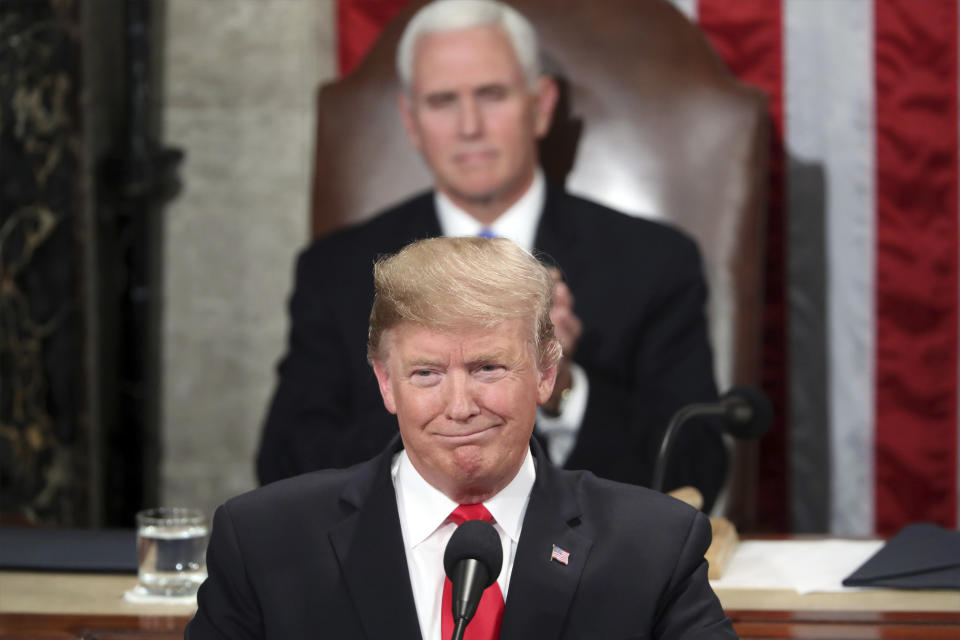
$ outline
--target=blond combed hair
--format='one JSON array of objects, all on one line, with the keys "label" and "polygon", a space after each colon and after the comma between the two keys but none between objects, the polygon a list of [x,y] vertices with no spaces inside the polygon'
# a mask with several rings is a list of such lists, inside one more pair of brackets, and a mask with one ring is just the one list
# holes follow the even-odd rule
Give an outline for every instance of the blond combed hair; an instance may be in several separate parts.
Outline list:
[{"label": "blond combed hair", "polygon": [[438,237],[411,243],[395,255],[379,259],[374,266],[375,297],[370,317],[368,340],[368,357],[370,361],[384,359],[384,333],[404,321],[433,329],[446,330],[480,327],[489,328],[510,319],[531,319],[531,340],[538,367],[542,371],[556,364],[563,353],[550,318],[554,281],[551,272],[531,254],[508,239],[463,237],[456,238]]}]

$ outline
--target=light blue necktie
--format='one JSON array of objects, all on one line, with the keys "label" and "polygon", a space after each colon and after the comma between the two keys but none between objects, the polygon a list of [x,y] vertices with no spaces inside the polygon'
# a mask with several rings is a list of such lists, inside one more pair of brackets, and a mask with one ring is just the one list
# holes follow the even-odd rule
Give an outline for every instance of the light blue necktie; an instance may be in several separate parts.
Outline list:
[{"label": "light blue necktie", "polygon": [[492,230],[488,228],[483,228],[478,232],[477,236],[480,237],[490,239],[499,237]]}]

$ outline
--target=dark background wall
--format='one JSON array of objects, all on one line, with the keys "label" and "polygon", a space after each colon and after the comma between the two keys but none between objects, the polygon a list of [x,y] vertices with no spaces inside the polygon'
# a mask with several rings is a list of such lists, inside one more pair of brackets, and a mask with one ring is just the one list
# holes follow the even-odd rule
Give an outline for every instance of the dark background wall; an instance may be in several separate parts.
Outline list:
[{"label": "dark background wall", "polygon": [[161,504],[194,505],[209,510],[229,496],[254,486],[253,456],[287,326],[284,308],[295,252],[308,238],[308,207],[315,87],[334,74],[333,7],[331,0],[0,0],[0,381],[0,524],[129,526],[136,508]]}]

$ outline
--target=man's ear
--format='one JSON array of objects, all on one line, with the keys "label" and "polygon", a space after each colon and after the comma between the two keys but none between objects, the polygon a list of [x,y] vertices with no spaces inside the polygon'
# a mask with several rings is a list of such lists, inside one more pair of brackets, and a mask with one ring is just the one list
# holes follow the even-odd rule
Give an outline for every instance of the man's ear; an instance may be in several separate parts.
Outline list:
[{"label": "man's ear", "polygon": [[548,133],[559,96],[559,89],[556,80],[550,76],[545,75],[540,77],[537,83],[536,93],[537,99],[535,110],[535,134],[538,139],[542,138]]},{"label": "man's ear", "polygon": [[537,404],[542,405],[546,403],[552,395],[556,380],[558,371],[558,363],[540,372],[537,387]]},{"label": "man's ear", "polygon": [[410,97],[407,92],[402,90],[398,95],[398,110],[405,130],[411,145],[417,150],[421,150],[421,139],[419,133],[419,129],[414,110],[414,106]]},{"label": "man's ear", "polygon": [[391,384],[391,377],[388,363],[380,360],[373,360],[372,364],[382,398],[386,409],[392,414],[397,414],[396,405]]}]

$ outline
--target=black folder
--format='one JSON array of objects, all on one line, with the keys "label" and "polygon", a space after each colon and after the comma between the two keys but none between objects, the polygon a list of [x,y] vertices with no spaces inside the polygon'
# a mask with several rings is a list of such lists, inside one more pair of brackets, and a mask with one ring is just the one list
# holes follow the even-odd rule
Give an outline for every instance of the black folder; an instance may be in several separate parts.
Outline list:
[{"label": "black folder", "polygon": [[843,586],[884,587],[904,589],[960,589],[960,532],[945,529],[930,523],[910,524],[894,536],[875,554],[843,581]]},{"label": "black folder", "polygon": [[136,531],[128,529],[57,529],[0,527],[0,570],[26,570],[80,572],[110,572],[135,573],[137,569]]}]

